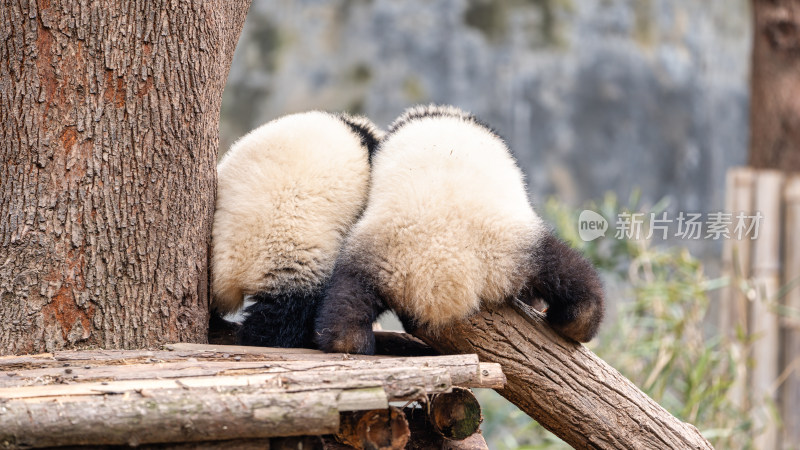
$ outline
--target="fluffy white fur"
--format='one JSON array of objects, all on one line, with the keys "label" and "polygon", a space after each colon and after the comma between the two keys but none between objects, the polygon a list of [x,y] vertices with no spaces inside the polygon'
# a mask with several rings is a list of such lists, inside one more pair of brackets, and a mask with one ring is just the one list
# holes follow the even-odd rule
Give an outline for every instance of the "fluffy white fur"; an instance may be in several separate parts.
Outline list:
[{"label": "fluffy white fur", "polygon": [[518,293],[527,280],[528,270],[520,270],[530,264],[531,247],[545,231],[545,226],[530,206],[521,173],[503,140],[459,110],[443,108],[440,115],[425,117],[426,108],[409,111],[395,123],[373,158],[373,174],[368,207],[352,231],[344,248],[346,260],[355,261],[372,275],[390,307],[422,324],[435,328],[464,318],[480,309],[481,301],[500,302]]},{"label": "fluffy white fur", "polygon": [[286,116],[268,123],[254,130],[235,143],[218,166],[218,189],[212,236],[212,254],[213,308],[223,314],[238,310],[242,306],[244,295],[277,290],[290,286],[304,287],[321,284],[330,274],[343,237],[363,209],[366,200],[370,174],[367,152],[358,135],[339,118],[331,114],[316,111]]}]

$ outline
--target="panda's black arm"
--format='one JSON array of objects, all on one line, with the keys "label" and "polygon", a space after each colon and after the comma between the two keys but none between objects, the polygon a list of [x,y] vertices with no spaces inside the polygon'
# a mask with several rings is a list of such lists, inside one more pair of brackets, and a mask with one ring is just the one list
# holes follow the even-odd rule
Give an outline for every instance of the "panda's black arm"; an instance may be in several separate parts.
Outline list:
[{"label": "panda's black arm", "polygon": [[526,288],[519,299],[530,305],[538,296],[548,304],[546,318],[553,328],[564,336],[580,342],[588,342],[596,335],[604,314],[604,295],[602,283],[595,269],[585,257],[548,231],[532,254],[532,272]]},{"label": "panda's black arm", "polygon": [[387,310],[387,306],[367,276],[353,265],[338,261],[319,310],[316,322],[315,339],[321,350],[328,352],[360,354],[375,354],[375,339],[372,327],[378,316]]}]

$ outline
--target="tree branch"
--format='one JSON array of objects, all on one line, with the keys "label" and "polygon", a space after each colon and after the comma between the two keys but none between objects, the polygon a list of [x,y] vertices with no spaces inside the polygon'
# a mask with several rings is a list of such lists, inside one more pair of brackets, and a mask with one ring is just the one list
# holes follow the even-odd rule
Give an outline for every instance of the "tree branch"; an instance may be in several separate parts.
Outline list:
[{"label": "tree branch", "polygon": [[421,329],[416,331],[415,335],[442,353],[476,353],[481,360],[500,363],[508,380],[506,386],[498,392],[559,437],[576,448],[602,448],[611,449],[632,448],[712,449],[710,445],[693,425],[680,421],[651,399],[617,371],[580,344],[568,341],[558,335],[545,323],[542,315],[518,301],[509,304],[487,308],[469,319],[433,334]]}]

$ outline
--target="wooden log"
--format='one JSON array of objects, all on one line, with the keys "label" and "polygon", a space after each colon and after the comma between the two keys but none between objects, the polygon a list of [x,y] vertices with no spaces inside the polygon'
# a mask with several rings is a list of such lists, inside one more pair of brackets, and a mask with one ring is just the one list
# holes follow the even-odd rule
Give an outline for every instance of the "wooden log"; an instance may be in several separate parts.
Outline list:
[{"label": "wooden log", "polygon": [[[300,449],[321,450],[351,450],[355,447],[337,441],[334,435],[324,435],[320,436],[298,436],[274,438],[244,439],[179,443],[143,444],[135,447],[139,450],[248,450],[252,449],[265,450],[296,450]],[[419,441],[420,445],[410,442],[406,445],[406,450],[430,450],[434,449],[451,450],[490,450],[480,432],[460,441],[447,441],[437,434],[429,430],[430,438]],[[88,446],[69,446],[57,447],[61,450],[128,450],[132,447],[125,445],[90,445]]]},{"label": "wooden log", "polygon": [[710,445],[693,425],[679,421],[610,366],[582,345],[568,341],[556,334],[546,323],[540,313],[516,300],[507,304],[486,308],[469,319],[430,335],[420,328],[415,335],[442,353],[476,353],[482,360],[499,362],[508,380],[505,388],[497,391],[565,442],[577,448],[631,449],[654,448],[687,449],[712,449]]},{"label": "wooden log", "polygon": [[375,449],[396,450],[401,450],[405,448],[410,436],[409,425],[402,410],[395,407],[385,409],[359,412],[355,413],[343,414],[340,420],[340,429],[336,436],[337,440],[358,450],[371,450]]},{"label": "wooden log", "polygon": [[753,362],[750,380],[752,397],[750,413],[754,424],[756,435],[754,442],[756,448],[770,449],[776,448],[778,436],[776,422],[772,416],[771,411],[776,400],[775,384],[778,378],[780,347],[780,322],[777,313],[777,296],[780,286],[781,258],[780,260],[781,209],[784,176],[780,171],[763,170],[756,173],[756,185],[754,209],[762,214],[764,218],[760,225],[758,237],[754,241],[753,263],[752,267],[754,283],[757,289],[757,297],[751,306],[751,334],[753,338],[751,358]]},{"label": "wooden log", "polygon": [[448,440],[463,440],[477,432],[483,420],[480,404],[469,389],[459,388],[453,388],[452,392],[432,396],[428,412],[429,420],[435,431],[439,433]]},{"label": "wooden log", "polygon": [[[386,408],[388,402],[414,399],[427,392],[446,392],[451,388],[450,379],[445,369],[437,368],[418,368],[404,369],[388,368],[365,370],[356,372],[346,370],[321,372],[317,371],[237,375],[213,376],[200,376],[163,379],[155,375],[150,379],[142,379],[64,384],[38,385],[0,388],[0,401],[17,400],[47,400],[62,397],[81,397],[102,396],[108,394],[129,394],[133,392],[169,389],[201,389],[205,388],[218,389],[259,386],[263,394],[305,392],[318,390],[322,391],[335,389],[341,391],[334,404],[341,411]],[[372,403],[361,396],[364,392],[379,391],[383,397],[379,403]],[[0,415],[0,428],[5,421]]]},{"label": "wooden log", "polygon": [[336,408],[338,391],[282,392],[266,395],[261,387],[241,386],[232,388],[155,389],[138,392],[89,397],[69,397],[40,401],[10,400],[0,403],[0,443],[7,448],[42,447],[68,445],[138,445],[144,443],[205,441],[238,438],[259,438],[275,436],[316,435],[337,432],[339,424],[339,412]]},{"label": "wooden log", "polygon": [[[353,447],[337,442],[332,435],[324,435],[320,436],[297,436],[270,438],[248,439],[238,439],[218,441],[187,442],[181,443],[143,444],[136,447],[137,450],[260,450],[352,450]],[[59,450],[131,450],[129,445],[89,445],[87,446],[66,446],[58,447]]]},{"label": "wooden log", "polygon": [[781,371],[786,378],[780,395],[782,416],[785,425],[783,439],[783,443],[800,443],[800,407],[800,317],[796,314],[800,313],[800,236],[798,232],[800,228],[800,175],[795,175],[787,181],[784,194],[785,202],[784,252],[784,266],[782,284],[788,289],[784,299],[785,305],[790,312],[783,319],[783,364]]},{"label": "wooden log", "polygon": [[[303,374],[323,375],[330,372],[338,372],[354,380],[371,377],[377,371],[398,371],[402,373],[413,373],[415,369],[433,376],[430,370],[435,368],[450,376],[448,382],[458,386],[495,388],[504,386],[505,378],[499,365],[494,363],[480,363],[476,355],[454,355],[430,357],[366,359],[355,358],[342,359],[335,354],[326,360],[321,358],[312,361],[298,360],[241,359],[211,360],[182,356],[182,360],[157,363],[119,364],[125,361],[124,352],[116,354],[115,364],[98,364],[99,360],[88,359],[91,353],[78,359],[71,359],[68,367],[44,357],[40,364],[28,357],[21,357],[22,363],[6,358],[6,365],[0,364],[0,399],[3,387],[50,384],[68,381],[114,380],[232,375],[265,374],[279,374],[284,377],[297,377],[298,383],[305,379]],[[387,389],[400,396],[399,391],[387,385]],[[431,385],[427,389],[440,390]],[[413,396],[414,392],[408,392],[405,396]],[[438,384],[432,377],[431,383]]]}]

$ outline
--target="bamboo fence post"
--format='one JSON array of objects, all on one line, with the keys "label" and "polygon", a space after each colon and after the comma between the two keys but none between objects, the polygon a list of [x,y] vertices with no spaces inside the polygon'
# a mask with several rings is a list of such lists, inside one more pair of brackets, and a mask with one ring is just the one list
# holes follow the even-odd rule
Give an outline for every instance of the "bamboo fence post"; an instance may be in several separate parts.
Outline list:
[{"label": "bamboo fence post", "polygon": [[784,299],[788,310],[795,316],[783,317],[783,362],[782,375],[786,377],[780,394],[782,418],[785,425],[783,439],[784,443],[800,443],[800,319],[797,315],[800,310],[800,234],[800,175],[795,175],[787,181],[784,193],[785,205],[784,250],[784,267],[782,285],[790,287]]},{"label": "bamboo fence post", "polygon": [[751,379],[752,402],[751,415],[757,434],[754,441],[756,448],[767,449],[776,448],[778,437],[776,422],[769,411],[777,399],[775,392],[775,383],[778,378],[780,347],[779,331],[780,325],[775,307],[775,302],[780,286],[780,271],[781,267],[780,252],[782,191],[784,176],[780,171],[762,170],[757,173],[755,183],[755,211],[760,212],[763,217],[757,237],[754,241],[753,264],[753,275],[758,294],[755,302],[751,306],[752,315],[751,328],[754,339],[752,346],[752,357],[755,362]]},{"label": "bamboo fence post", "polygon": [[[721,294],[720,309],[720,331],[728,341],[732,351],[736,357],[736,374],[735,381],[728,394],[731,401],[741,409],[747,408],[749,402],[747,384],[746,348],[736,337],[740,333],[745,336],[748,334],[749,302],[745,293],[737,284],[742,280],[748,279],[751,274],[751,266],[752,242],[749,237],[743,235],[741,240],[735,238],[735,232],[732,228],[730,238],[724,241],[723,250],[723,273],[729,278],[730,286]],[[734,228],[737,221],[736,216],[741,213],[748,216],[753,214],[754,172],[751,168],[741,167],[728,170],[726,181],[726,210],[731,213]]]}]

